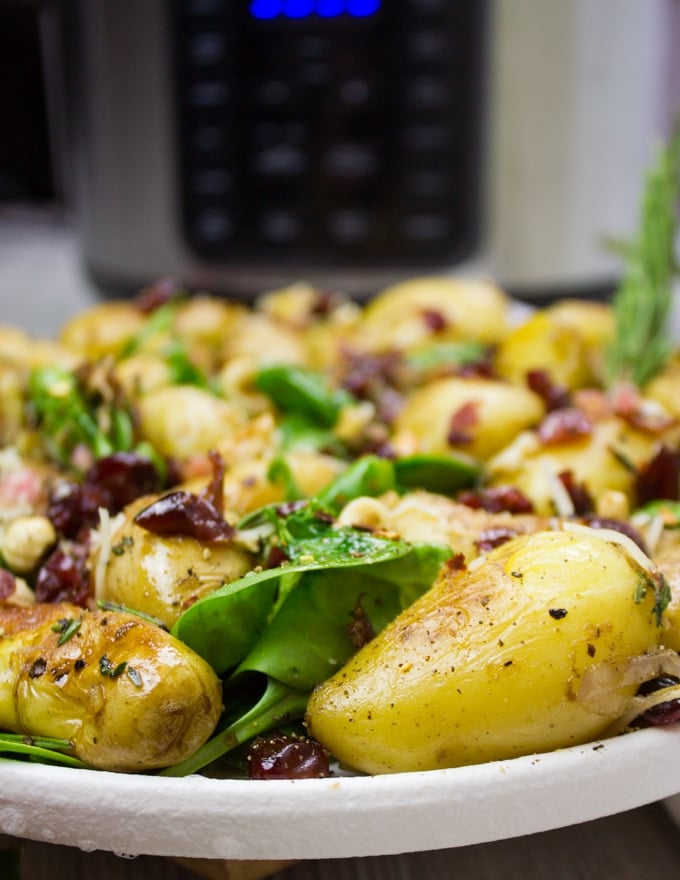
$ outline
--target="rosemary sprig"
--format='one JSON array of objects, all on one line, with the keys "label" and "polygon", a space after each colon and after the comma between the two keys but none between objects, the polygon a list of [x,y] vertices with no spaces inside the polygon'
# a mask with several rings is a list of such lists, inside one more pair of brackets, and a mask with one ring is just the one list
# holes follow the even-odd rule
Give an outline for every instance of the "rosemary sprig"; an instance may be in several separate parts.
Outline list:
[{"label": "rosemary sprig", "polygon": [[678,203],[680,195],[680,115],[667,144],[660,150],[654,163],[647,172],[636,239],[627,249],[627,262],[623,278],[614,298],[616,335],[606,354],[607,385],[612,386],[626,381],[640,388],[662,368],[671,354],[672,346],[668,333],[668,323],[672,302],[673,278],[676,271],[675,246]]}]

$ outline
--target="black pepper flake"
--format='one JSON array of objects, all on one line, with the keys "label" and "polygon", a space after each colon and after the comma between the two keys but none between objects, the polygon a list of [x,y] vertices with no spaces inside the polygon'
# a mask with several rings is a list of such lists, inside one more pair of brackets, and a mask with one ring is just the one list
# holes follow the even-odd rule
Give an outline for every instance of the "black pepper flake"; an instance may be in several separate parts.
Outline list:
[{"label": "black pepper flake", "polygon": [[512,665],[513,664],[513,660],[509,660],[504,663],[504,667],[508,667]]},{"label": "black pepper flake", "polygon": [[43,658],[38,658],[32,665],[29,671],[29,678],[34,679],[41,677],[45,673],[47,666],[46,660]]},{"label": "black pepper flake", "polygon": [[81,671],[86,666],[86,662],[81,658],[80,658],[75,661],[74,665],[74,669],[77,671]]},{"label": "black pepper flake", "polygon": [[592,644],[588,644],[587,647],[587,653],[590,658],[594,657],[596,652],[596,647]]},{"label": "black pepper flake", "polygon": [[567,609],[561,608],[549,608],[549,614],[553,619],[558,620],[562,619],[566,617],[568,613]]},{"label": "black pepper flake", "polygon": [[524,574],[520,571],[513,571],[510,573],[512,577],[517,578],[522,578]]}]

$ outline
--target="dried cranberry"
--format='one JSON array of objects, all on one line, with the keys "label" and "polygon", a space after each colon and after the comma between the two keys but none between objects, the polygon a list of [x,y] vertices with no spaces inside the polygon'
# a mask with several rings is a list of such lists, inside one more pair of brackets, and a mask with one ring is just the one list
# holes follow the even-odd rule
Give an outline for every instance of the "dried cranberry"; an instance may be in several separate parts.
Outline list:
[{"label": "dried cranberry", "polygon": [[648,553],[645,543],[641,535],[631,524],[626,521],[610,518],[600,517],[593,515],[584,518],[584,522],[593,529],[611,529],[619,532],[630,538],[633,542],[637,544],[644,553]]},{"label": "dried cranberry", "polygon": [[137,514],[135,521],[139,526],[159,535],[189,536],[201,541],[222,541],[231,539],[235,532],[234,527],[227,523],[217,509],[207,500],[189,492],[181,490],[171,493],[152,503]]},{"label": "dried cranberry", "polygon": [[560,481],[566,490],[572,502],[574,508],[574,512],[578,515],[583,515],[589,513],[593,510],[594,504],[592,497],[583,482],[577,482],[572,471],[564,471],[557,475]]},{"label": "dried cranberry", "polygon": [[160,480],[158,472],[150,460],[134,452],[118,452],[97,460],[87,473],[85,479],[85,486],[98,490],[107,501],[105,505],[109,512],[116,513],[140,496],[152,493],[160,489]]},{"label": "dried cranberry", "polygon": [[209,501],[221,515],[224,510],[224,477],[226,469],[224,460],[220,453],[214,450],[209,452],[209,457],[212,468],[212,475],[208,484],[201,494],[201,497]]},{"label": "dried cranberry", "polygon": [[539,396],[540,396],[549,411],[568,407],[571,401],[570,397],[570,393],[568,389],[555,383],[549,373],[545,370],[535,369],[528,372],[526,378],[529,389]]},{"label": "dried cranberry", "polygon": [[0,601],[4,601],[14,594],[16,587],[16,578],[12,573],[5,569],[0,569]]},{"label": "dried cranberry", "polygon": [[544,445],[554,445],[581,439],[590,435],[593,429],[592,420],[581,410],[573,406],[555,410],[549,413],[538,428],[538,437]]},{"label": "dried cranberry", "polygon": [[514,529],[499,527],[485,530],[481,533],[479,539],[475,542],[477,547],[480,552],[487,552],[503,544],[517,536],[518,532]]},{"label": "dried cranberry", "polygon": [[48,502],[47,515],[60,536],[69,539],[76,540],[83,539],[88,531],[96,526],[99,520],[99,507],[108,508],[109,497],[104,491],[93,485],[83,485],[75,483],[60,483],[52,493]]},{"label": "dried cranberry", "polygon": [[674,698],[670,700],[661,702],[651,707],[646,710],[632,722],[630,726],[636,728],[643,728],[655,726],[666,726],[680,722],[680,698]]},{"label": "dried cranberry", "polygon": [[635,487],[638,503],[642,505],[657,499],[679,500],[680,494],[680,455],[663,445],[654,456],[639,469],[636,479]]},{"label": "dried cranberry", "polygon": [[510,486],[499,486],[476,490],[465,490],[456,497],[458,502],[474,509],[482,509],[492,513],[508,512],[515,514],[528,514],[533,512],[533,503],[518,488]]},{"label": "dried cranberry", "polygon": [[266,738],[260,737],[255,739],[249,749],[247,757],[248,767],[248,774],[251,779],[297,779],[330,777],[329,752],[315,740],[283,734],[275,734]]},{"label": "dried cranberry", "polygon": [[81,544],[75,544],[67,548],[59,547],[50,555],[38,572],[35,587],[36,602],[58,603],[62,601],[85,607],[91,594],[87,565],[87,547]]}]

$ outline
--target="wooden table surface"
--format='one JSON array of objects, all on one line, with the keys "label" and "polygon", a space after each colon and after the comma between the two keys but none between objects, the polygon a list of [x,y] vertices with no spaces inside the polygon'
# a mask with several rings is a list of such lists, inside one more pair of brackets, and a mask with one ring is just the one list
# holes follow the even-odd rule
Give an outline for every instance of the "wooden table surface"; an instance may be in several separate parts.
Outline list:
[{"label": "wooden table surface", "polygon": [[[427,880],[504,878],[508,880],[537,880],[549,877],[553,880],[640,880],[647,877],[680,877],[680,832],[661,803],[574,826],[519,838],[433,852],[355,859],[319,860],[296,863],[277,871],[275,865],[192,861],[181,864],[165,858],[142,856],[129,860],[104,852],[85,853],[72,848],[19,840],[0,835],[0,880],[133,880],[189,880],[198,876],[228,880],[252,880],[267,873],[278,880],[403,880],[422,877]],[[80,271],[74,234],[61,218],[13,209],[0,209],[0,323],[14,323],[40,334],[52,334],[63,318],[95,300],[97,295]]]}]

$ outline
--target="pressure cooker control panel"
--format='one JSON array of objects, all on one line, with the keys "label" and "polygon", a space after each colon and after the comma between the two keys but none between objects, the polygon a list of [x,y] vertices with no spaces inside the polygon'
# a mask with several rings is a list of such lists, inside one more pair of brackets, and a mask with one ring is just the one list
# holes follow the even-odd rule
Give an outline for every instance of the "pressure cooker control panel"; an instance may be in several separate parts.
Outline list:
[{"label": "pressure cooker control panel", "polygon": [[174,55],[179,167],[183,230],[190,248],[203,259],[222,262],[252,260],[315,264],[391,264],[451,262],[475,246],[478,225],[484,27],[483,0],[177,0],[174,4]]}]

